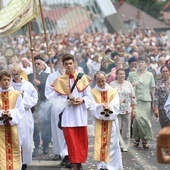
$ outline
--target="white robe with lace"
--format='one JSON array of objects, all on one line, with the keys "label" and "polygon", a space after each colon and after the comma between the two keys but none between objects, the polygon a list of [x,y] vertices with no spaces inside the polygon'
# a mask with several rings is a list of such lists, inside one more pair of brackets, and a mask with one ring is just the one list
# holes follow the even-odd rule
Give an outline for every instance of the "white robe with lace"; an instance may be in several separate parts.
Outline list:
[{"label": "white robe with lace", "polygon": [[60,111],[58,110],[56,106],[57,104],[56,100],[54,100],[52,96],[55,94],[55,91],[54,91],[52,86],[51,86],[55,79],[62,75],[60,73],[57,69],[57,71],[52,73],[47,77],[45,89],[45,95],[48,100],[52,105],[51,110],[51,130],[52,134],[53,148],[53,153],[56,154],[60,155],[62,158],[68,154],[67,146],[64,137],[63,132],[62,130],[58,128],[58,124]]},{"label": "white robe with lace", "polygon": [[24,105],[25,111],[24,117],[23,118],[20,123],[22,128],[23,134],[22,150],[23,164],[31,165],[32,161],[32,149],[33,135],[33,131],[34,125],[33,116],[31,110],[31,108],[37,104],[38,99],[38,95],[36,90],[33,85],[29,82],[23,79],[22,79],[21,83],[16,83],[13,81],[11,81],[11,86],[16,90],[24,93],[22,100]]}]

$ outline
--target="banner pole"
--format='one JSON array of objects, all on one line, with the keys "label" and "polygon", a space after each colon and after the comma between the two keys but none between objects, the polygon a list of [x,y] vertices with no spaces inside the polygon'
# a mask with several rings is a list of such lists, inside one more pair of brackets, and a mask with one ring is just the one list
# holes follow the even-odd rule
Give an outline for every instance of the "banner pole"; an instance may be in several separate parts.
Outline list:
[{"label": "banner pole", "polygon": [[30,49],[31,53],[32,63],[33,73],[34,79],[36,79],[35,66],[34,61],[34,57],[33,53],[34,49],[32,41],[32,35],[31,31],[32,33],[31,28],[31,22],[32,21],[28,22],[28,27],[30,42]]},{"label": "banner pole", "polygon": [[49,51],[48,39],[46,31],[46,26],[44,20],[43,12],[42,11],[42,7],[41,0],[39,0],[40,11],[42,23],[45,37],[47,52],[47,53],[50,65],[51,73],[53,72],[52,65],[51,57],[51,53]]}]

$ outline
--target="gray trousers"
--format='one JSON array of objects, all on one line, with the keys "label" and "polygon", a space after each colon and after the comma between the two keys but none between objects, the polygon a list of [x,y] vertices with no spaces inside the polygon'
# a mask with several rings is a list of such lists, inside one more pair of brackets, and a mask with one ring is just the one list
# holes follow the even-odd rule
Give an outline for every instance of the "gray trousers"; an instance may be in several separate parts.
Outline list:
[{"label": "gray trousers", "polygon": [[119,122],[120,136],[120,147],[123,149],[127,149],[129,147],[130,143],[130,134],[131,118],[131,114],[119,114],[118,117]]}]

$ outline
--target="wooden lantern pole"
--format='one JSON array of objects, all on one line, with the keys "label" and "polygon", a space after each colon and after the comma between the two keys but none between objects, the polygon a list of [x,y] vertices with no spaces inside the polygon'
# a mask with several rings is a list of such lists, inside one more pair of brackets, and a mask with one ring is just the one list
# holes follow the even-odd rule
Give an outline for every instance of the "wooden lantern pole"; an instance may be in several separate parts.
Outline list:
[{"label": "wooden lantern pole", "polygon": [[34,49],[32,41],[32,35],[31,26],[31,22],[32,21],[28,22],[28,27],[30,42],[30,49],[31,53],[32,63],[33,73],[34,79],[36,79],[35,66],[34,61],[34,57],[33,53]]},{"label": "wooden lantern pole", "polygon": [[52,66],[51,55],[49,51],[48,39],[46,31],[46,26],[44,20],[43,12],[42,11],[42,7],[41,0],[39,0],[40,11],[42,23],[45,37],[47,52],[47,53],[50,65],[51,73],[53,72]]}]

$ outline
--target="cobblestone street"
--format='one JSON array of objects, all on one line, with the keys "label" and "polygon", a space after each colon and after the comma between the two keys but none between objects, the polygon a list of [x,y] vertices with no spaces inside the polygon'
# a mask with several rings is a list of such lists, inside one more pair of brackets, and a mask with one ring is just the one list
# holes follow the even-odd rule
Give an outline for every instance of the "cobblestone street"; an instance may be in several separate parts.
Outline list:
[{"label": "cobblestone street", "polygon": [[[160,127],[158,122],[155,117],[152,117],[152,126],[154,138],[154,140],[150,141],[149,146],[151,147],[148,149],[143,149],[141,145],[137,148],[133,148],[133,139],[131,139],[131,145],[128,151],[129,152],[122,152],[122,156],[123,160],[124,170],[168,170],[170,169],[170,165],[159,164],[156,159],[156,137],[158,133]],[[52,169],[59,170],[68,170],[67,168],[63,168],[59,167],[60,161],[52,161],[53,156],[52,151],[52,144],[50,147],[50,153],[46,155],[42,155],[42,151],[41,147],[40,150],[39,148],[40,154],[38,157],[33,159],[33,163],[31,167],[28,168],[28,170],[54,170]],[[88,128],[89,134],[89,152],[87,162],[83,164],[83,166],[84,170],[96,170],[95,167],[95,163],[93,160],[93,129],[92,122],[90,119]]]}]

